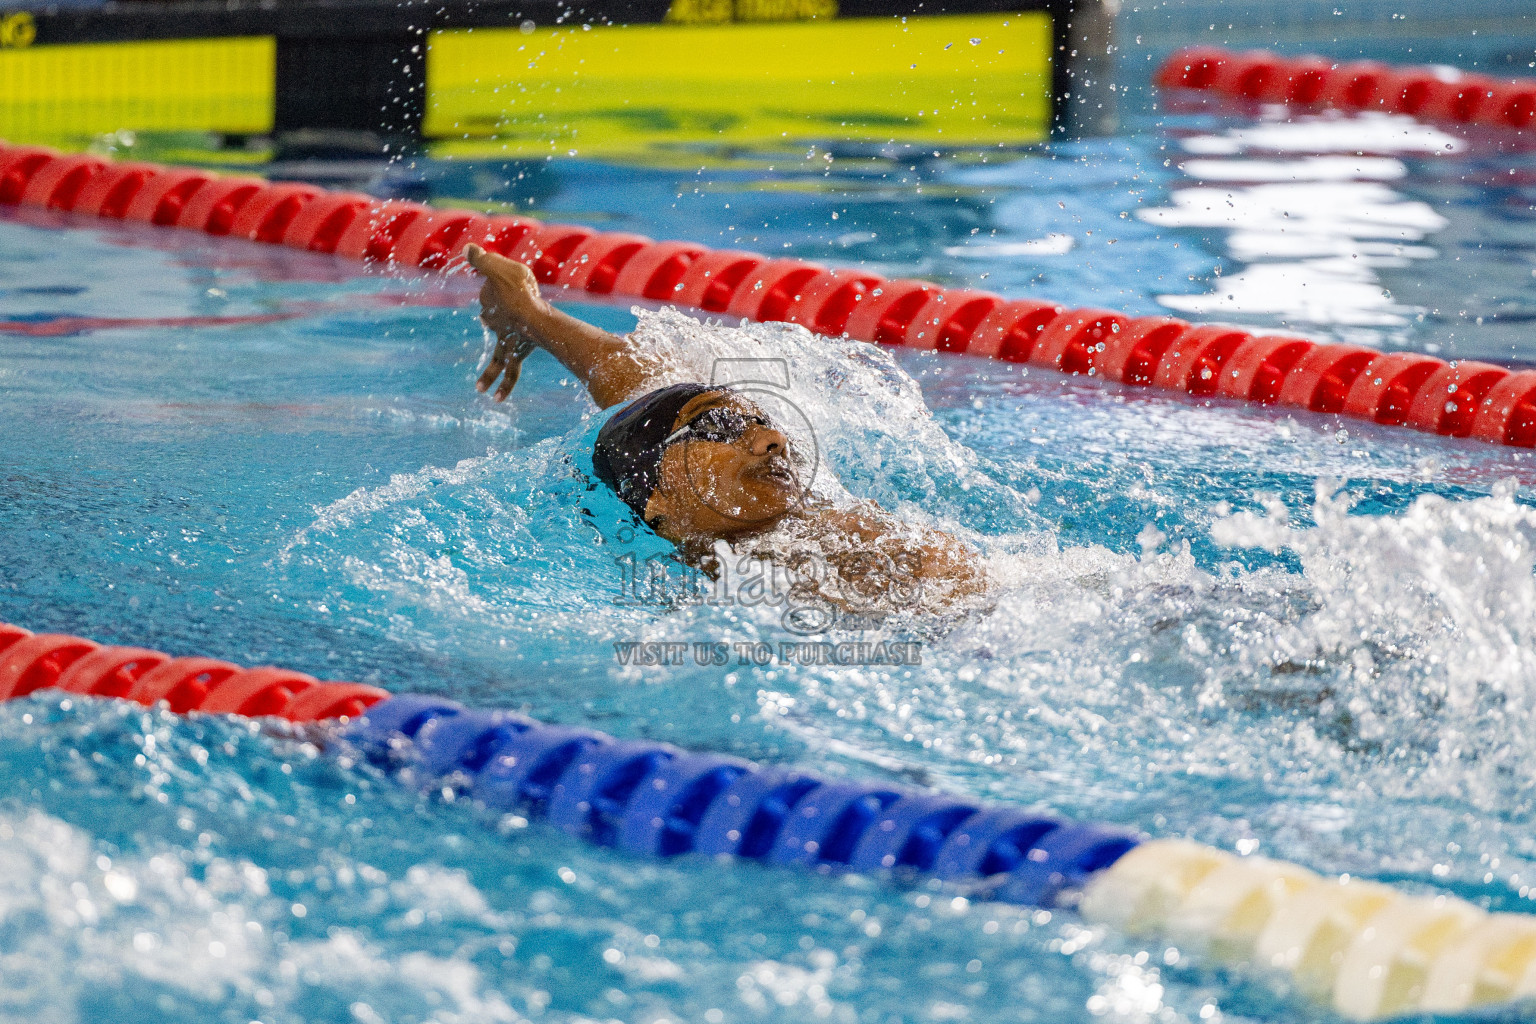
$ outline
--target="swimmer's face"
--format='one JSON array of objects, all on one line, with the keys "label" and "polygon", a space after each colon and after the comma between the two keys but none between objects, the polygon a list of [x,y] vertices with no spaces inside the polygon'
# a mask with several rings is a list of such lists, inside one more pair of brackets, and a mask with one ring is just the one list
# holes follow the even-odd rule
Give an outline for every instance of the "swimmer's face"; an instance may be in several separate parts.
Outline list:
[{"label": "swimmer's face", "polygon": [[666,448],[660,463],[659,483],[647,506],[645,516],[665,538],[677,542],[690,538],[729,538],[767,529],[802,502],[806,488],[798,478],[788,439],[759,408],[740,396],[726,391],[701,394],[685,405],[674,421],[673,432],[684,431]]}]

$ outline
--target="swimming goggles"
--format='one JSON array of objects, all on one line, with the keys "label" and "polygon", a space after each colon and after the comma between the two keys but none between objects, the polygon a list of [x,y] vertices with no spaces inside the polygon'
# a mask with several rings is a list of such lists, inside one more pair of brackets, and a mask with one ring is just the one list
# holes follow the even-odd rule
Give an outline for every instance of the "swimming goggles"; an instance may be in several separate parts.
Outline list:
[{"label": "swimming goggles", "polygon": [[749,424],[754,424],[767,428],[772,426],[769,420],[759,415],[749,415],[724,407],[714,407],[703,412],[666,437],[662,443],[662,448],[689,436],[701,440],[719,443],[732,443],[743,437]]}]

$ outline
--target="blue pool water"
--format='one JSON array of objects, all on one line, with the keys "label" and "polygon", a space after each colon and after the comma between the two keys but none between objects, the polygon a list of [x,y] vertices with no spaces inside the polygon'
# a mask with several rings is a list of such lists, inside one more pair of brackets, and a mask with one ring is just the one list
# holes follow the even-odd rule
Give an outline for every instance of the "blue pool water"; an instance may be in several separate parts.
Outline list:
[{"label": "blue pool water", "polygon": [[[7,214],[0,222],[0,619],[117,642],[295,668],[711,750],[929,785],[1461,895],[1498,910],[1533,911],[1536,713],[1536,466],[1528,453],[1298,413],[1187,401],[968,358],[888,353],[769,328],[733,342],[787,362],[824,459],[849,490],[976,543],[1001,582],[992,607],[955,622],[902,621],[871,634],[921,638],[924,663],[913,667],[624,667],[613,645],[633,640],[745,643],[786,638],[776,616],[759,609],[622,605],[621,548],[573,465],[596,412],[556,364],[539,355],[502,408],[472,391],[482,343],[469,283],[373,277],[326,258],[161,232]],[[0,1017],[17,1020],[226,1021],[1299,1021],[1331,1019],[1278,981],[1085,927],[1072,916],[968,902],[954,892],[702,861],[640,863],[437,793],[420,794],[258,726],[42,695],[0,707]],[[517,199],[539,215],[841,262],[1081,305],[1182,313],[1450,356],[1536,362],[1528,327],[1536,302],[1536,156],[1504,139],[1386,119],[1306,119],[1199,104],[1163,112],[1133,97],[1122,135],[1035,152],[880,158],[823,150],[679,169],[564,162],[532,168],[420,160],[372,183],[460,199]],[[729,336],[642,310],[641,329],[705,361]],[[626,307],[569,307],[616,330],[638,323]]]}]

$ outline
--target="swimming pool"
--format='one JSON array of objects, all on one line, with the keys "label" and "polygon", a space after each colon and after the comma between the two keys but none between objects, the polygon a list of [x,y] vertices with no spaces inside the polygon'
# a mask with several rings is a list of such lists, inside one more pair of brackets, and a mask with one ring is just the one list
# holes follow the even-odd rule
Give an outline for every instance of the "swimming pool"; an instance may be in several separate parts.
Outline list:
[{"label": "swimming pool", "polygon": [[[829,773],[927,784],[1459,895],[1505,911],[1530,909],[1532,586],[1529,454],[1299,413],[1173,399],[980,360],[890,353],[773,330],[755,332],[765,354],[786,359],[827,461],[852,491],[973,537],[1006,581],[995,609],[955,625],[893,627],[924,642],[923,665],[911,668],[622,666],[613,645],[633,640],[746,642],[783,637],[776,619],[741,609],[626,607],[613,545],[571,463],[593,410],[552,362],[538,358],[507,407],[492,408],[469,387],[482,343],[467,285],[366,277],[328,259],[175,234],[7,220],[0,222],[8,499],[0,506],[0,619],[125,643],[278,664],[770,761],[820,764]],[[788,876],[748,865],[635,863],[511,818],[492,822],[447,794],[420,795],[247,726],[39,696],[0,708],[0,746],[11,784],[0,814],[6,871],[6,1014],[20,1018],[279,1020],[1308,1020],[1328,1017],[1271,978],[1229,975],[1197,957],[1084,928],[1077,920],[850,877]],[[1385,119],[1301,121],[1204,104],[1167,115],[1135,112],[1125,135],[1039,153],[892,158],[822,150],[686,168],[418,162],[377,185],[472,200],[515,199],[538,215],[813,258],[1141,313],[1165,309],[1463,358],[1530,359],[1532,157],[1503,142]],[[578,307],[614,329],[634,324],[625,308]]]}]

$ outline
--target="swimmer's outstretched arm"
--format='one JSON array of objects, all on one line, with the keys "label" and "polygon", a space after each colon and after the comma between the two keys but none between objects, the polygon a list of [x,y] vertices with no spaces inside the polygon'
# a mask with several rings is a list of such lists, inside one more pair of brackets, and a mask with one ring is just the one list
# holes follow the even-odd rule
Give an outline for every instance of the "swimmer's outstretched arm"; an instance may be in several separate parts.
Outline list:
[{"label": "swimmer's outstretched arm", "polygon": [[501,378],[493,397],[498,403],[508,397],[518,378],[522,361],[536,347],[545,349],[583,382],[599,408],[611,407],[647,389],[648,381],[668,367],[638,361],[630,341],[566,314],[542,299],[533,272],[525,265],[471,244],[464,249],[465,260],[485,278],[480,295],[482,320],[498,339],[489,363],[477,381],[478,390],[486,391]]}]

